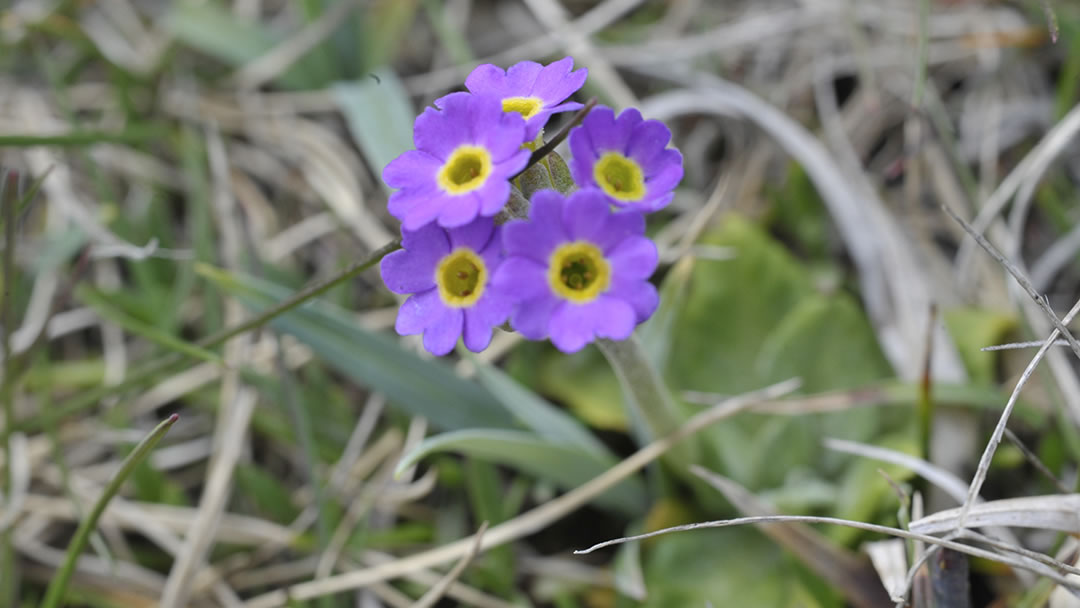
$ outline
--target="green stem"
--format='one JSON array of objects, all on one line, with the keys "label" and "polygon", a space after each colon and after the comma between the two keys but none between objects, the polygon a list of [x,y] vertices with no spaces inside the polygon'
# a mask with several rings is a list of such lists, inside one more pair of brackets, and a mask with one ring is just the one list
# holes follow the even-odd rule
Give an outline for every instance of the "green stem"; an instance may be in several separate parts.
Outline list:
[{"label": "green stem", "polygon": [[[635,335],[626,340],[616,341],[605,339],[597,340],[596,344],[607,359],[618,379],[631,417],[635,424],[640,443],[644,445],[673,432],[680,427],[684,420],[683,416],[656,368],[649,359]],[[674,448],[665,455],[665,461],[671,464],[681,475],[690,464],[700,462],[698,444],[693,440],[687,440]]]},{"label": "green stem", "polygon": [[157,126],[145,126],[137,125],[119,132],[81,130],[72,131],[67,133],[52,135],[14,134],[0,135],[0,147],[62,146],[85,146],[103,143],[134,144],[163,139],[167,134],[167,130]]},{"label": "green stem", "polygon": [[87,517],[81,521],[73,539],[67,550],[64,561],[58,573],[49,586],[40,608],[58,608],[61,604],[70,579],[75,569],[78,558],[84,549],[93,530],[109,502],[141,461],[145,459],[157,444],[180,417],[174,413],[166,420],[158,424],[152,432],[140,442],[124,460],[119,469],[104,489]]},{"label": "green stem", "polygon": [[[302,290],[290,298],[242,323],[224,329],[200,340],[196,343],[199,348],[213,348],[238,335],[263,325],[272,319],[290,310],[346,281],[351,279],[378,263],[383,257],[400,248],[400,240],[394,240],[333,277]],[[134,371],[121,383],[109,386],[101,386],[74,396],[57,404],[55,414],[59,418],[73,414],[92,406],[103,398],[142,385],[159,374],[167,371],[185,358],[181,355],[171,354],[157,359]],[[14,424],[15,428],[26,431],[40,431],[42,420],[34,419]]]}]

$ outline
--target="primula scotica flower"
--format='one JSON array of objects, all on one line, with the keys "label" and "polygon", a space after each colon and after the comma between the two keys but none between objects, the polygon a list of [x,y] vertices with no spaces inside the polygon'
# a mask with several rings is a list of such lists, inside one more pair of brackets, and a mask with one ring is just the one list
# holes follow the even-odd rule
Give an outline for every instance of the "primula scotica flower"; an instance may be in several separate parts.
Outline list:
[{"label": "primula scotica flower", "polygon": [[389,212],[401,221],[405,230],[416,230],[435,219],[440,226],[449,228],[466,225],[478,216],[493,216],[504,206],[510,194],[509,178],[526,166],[530,151],[521,149],[525,126],[521,116],[502,112],[499,100],[493,97],[457,93],[442,98],[441,111],[429,107],[415,120],[414,141],[417,149],[406,152],[389,163],[383,171],[383,178],[389,186],[401,189],[391,195],[388,204]]},{"label": "primula scotica flower", "polygon": [[636,325],[649,317],[658,305],[657,291],[648,281],[658,262],[656,246],[644,236],[645,222],[642,214],[632,211],[613,212],[603,193],[595,189],[579,190],[566,198],[551,189],[539,192],[533,196],[529,220],[510,222],[503,227],[503,243],[507,257],[495,272],[494,285],[502,292],[513,295],[519,304],[511,319],[512,326],[526,338],[541,339],[549,336],[556,347],[565,352],[575,352],[597,337],[619,340],[628,338]]},{"label": "primula scotica flower", "polygon": [[667,205],[673,198],[673,190],[683,177],[682,156],[676,149],[665,149],[672,135],[663,123],[655,120],[643,120],[639,111],[632,108],[624,110],[617,118],[609,107],[596,107],[570,135],[571,167],[574,178],[581,187],[595,186],[602,190],[613,204],[646,212],[655,211]]},{"label": "primula scotica flower", "polygon": [[527,120],[526,141],[531,141],[538,135],[552,114],[580,109],[582,104],[574,102],[561,103],[579,89],[585,82],[587,75],[586,68],[573,71],[573,57],[568,57],[545,66],[531,61],[520,62],[506,70],[490,64],[483,64],[474,69],[464,82],[470,93],[482,95],[492,95],[500,99],[504,111],[518,113]]},{"label": "primula scotica flower", "polygon": [[415,231],[403,231],[402,249],[388,255],[382,261],[380,267],[383,280],[392,292],[411,295],[400,308],[394,328],[401,335],[423,333],[423,346],[434,355],[444,355],[452,350],[460,336],[464,337],[465,345],[474,352],[482,351],[490,343],[493,327],[504,322],[511,312],[512,300],[491,287],[491,276],[501,259],[500,229],[488,218],[479,218],[463,227],[444,229],[431,222]]}]

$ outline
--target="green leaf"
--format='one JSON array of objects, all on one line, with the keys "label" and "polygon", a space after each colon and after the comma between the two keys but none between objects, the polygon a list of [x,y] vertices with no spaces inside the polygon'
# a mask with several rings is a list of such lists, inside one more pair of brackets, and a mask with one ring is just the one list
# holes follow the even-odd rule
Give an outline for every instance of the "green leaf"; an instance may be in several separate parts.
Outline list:
[{"label": "green leaf", "polygon": [[[444,433],[427,438],[403,456],[397,467],[398,473],[430,454],[451,451],[511,467],[552,482],[565,489],[577,487],[615,465],[614,459],[603,457],[575,446],[550,442],[532,433],[521,431],[486,429],[471,429]],[[625,514],[640,513],[645,503],[646,495],[640,480],[631,477],[595,499],[597,504]]]},{"label": "green leaf", "polygon": [[602,457],[607,458],[614,462],[615,458],[607,448],[579,422],[515,381],[496,367],[481,364],[473,358],[477,365],[477,378],[507,409],[539,436],[554,442],[574,446]]},{"label": "green leaf", "polygon": [[[353,82],[338,83],[332,89],[353,137],[374,173],[379,176],[383,168],[396,157],[413,147],[413,122],[416,116],[410,97],[396,73],[387,68],[376,71],[372,77]],[[390,189],[383,184],[384,190],[389,193]]]},{"label": "green leaf", "polygon": [[783,553],[757,531],[747,528],[704,529],[665,535],[645,543],[645,576],[648,596],[642,607],[702,607],[708,602],[715,606],[775,607],[791,605],[796,588],[796,571]]},{"label": "green leaf", "polygon": [[1016,317],[996,311],[965,308],[945,310],[943,314],[946,327],[956,343],[958,351],[973,382],[990,385],[996,381],[995,367],[1000,353],[981,351],[983,347],[1000,343],[1011,332],[1016,328]]},{"label": "green leaf", "polygon": [[[307,345],[328,364],[355,381],[385,394],[393,405],[397,405],[411,414],[425,416],[435,427],[447,430],[467,428],[512,428],[515,422],[495,397],[481,386],[457,376],[451,368],[441,362],[423,359],[402,347],[396,339],[364,329],[344,311],[323,301],[313,300],[273,319],[269,324],[276,329],[290,334]],[[262,311],[288,298],[292,292],[280,286],[242,275],[206,269],[204,274],[255,311]]]}]

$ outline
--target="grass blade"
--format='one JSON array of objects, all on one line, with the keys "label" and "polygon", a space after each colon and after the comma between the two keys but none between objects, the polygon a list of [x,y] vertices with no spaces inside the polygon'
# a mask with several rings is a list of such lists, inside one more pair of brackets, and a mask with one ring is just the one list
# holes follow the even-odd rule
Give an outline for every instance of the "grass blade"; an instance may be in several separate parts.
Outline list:
[{"label": "grass blade", "polygon": [[143,461],[179,418],[178,414],[174,414],[156,426],[135,448],[123,461],[120,468],[106,486],[87,517],[81,521],[73,539],[67,550],[64,561],[59,572],[49,586],[40,608],[58,608],[61,604],[70,579],[75,569],[78,558],[88,542],[90,535],[109,502],[139,463]]}]

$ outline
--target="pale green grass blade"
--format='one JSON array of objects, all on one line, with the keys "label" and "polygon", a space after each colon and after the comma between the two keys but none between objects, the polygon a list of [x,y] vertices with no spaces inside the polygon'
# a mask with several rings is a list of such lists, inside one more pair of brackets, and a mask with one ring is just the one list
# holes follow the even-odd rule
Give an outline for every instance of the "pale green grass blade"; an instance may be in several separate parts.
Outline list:
[{"label": "pale green grass blade", "polygon": [[[374,73],[374,77],[348,83],[340,83],[334,86],[333,91],[353,137],[374,173],[379,176],[383,168],[394,158],[413,147],[412,135],[415,112],[410,98],[398,76],[387,68]],[[391,191],[383,183],[384,191]]]}]

